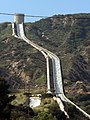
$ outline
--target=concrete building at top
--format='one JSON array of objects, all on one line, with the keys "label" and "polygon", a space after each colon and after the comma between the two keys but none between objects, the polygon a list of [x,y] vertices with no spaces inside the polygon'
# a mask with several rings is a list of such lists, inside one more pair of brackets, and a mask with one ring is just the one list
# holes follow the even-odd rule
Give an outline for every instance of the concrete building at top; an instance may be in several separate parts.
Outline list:
[{"label": "concrete building at top", "polygon": [[17,25],[18,24],[24,23],[24,14],[15,14],[14,17],[14,21]]}]

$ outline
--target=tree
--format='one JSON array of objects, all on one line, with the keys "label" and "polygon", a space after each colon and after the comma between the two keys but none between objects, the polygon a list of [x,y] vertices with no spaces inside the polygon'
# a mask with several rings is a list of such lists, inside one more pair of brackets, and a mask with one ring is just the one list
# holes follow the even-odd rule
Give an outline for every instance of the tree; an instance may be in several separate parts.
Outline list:
[{"label": "tree", "polygon": [[40,113],[32,119],[35,120],[58,120],[56,118],[52,116],[53,115],[46,112],[42,112]]},{"label": "tree", "polygon": [[4,119],[9,120],[10,119],[10,115],[12,107],[12,105],[10,104],[13,99],[16,97],[14,96],[9,96],[10,92],[9,89],[8,91],[9,86],[6,82],[5,79],[1,78],[0,79],[0,120],[6,120]]},{"label": "tree", "polygon": [[49,111],[52,115],[56,117],[57,120],[66,120],[67,118],[68,117],[64,114],[65,113],[61,111],[57,103],[55,103],[49,107]]}]

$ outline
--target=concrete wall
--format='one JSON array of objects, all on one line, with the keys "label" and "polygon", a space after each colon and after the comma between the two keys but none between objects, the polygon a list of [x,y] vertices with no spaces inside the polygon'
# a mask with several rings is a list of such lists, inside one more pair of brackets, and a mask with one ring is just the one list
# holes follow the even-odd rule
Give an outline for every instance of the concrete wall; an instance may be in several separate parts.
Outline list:
[{"label": "concrete wall", "polygon": [[14,17],[14,22],[18,24],[24,23],[24,14],[15,14]]}]

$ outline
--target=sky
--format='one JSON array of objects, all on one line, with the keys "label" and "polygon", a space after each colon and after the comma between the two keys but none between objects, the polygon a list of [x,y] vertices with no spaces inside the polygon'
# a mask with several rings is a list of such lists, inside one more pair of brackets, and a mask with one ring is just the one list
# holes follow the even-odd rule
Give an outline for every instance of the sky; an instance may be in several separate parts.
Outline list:
[{"label": "sky", "polygon": [[[84,13],[90,13],[90,0],[2,0],[0,3],[0,13],[11,13],[11,14],[18,13],[22,13],[27,15],[40,16],[45,16],[49,17],[54,15],[63,14],[67,14]],[[8,16],[2,15],[0,14],[0,22],[13,22],[13,16]],[[25,17],[25,22],[34,22],[40,19],[41,18],[35,18]]]}]

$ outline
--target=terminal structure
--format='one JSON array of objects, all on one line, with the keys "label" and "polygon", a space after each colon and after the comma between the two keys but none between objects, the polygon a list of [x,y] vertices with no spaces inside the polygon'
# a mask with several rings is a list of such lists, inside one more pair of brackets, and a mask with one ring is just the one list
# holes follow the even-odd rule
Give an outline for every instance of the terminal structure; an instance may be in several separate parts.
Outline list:
[{"label": "terminal structure", "polygon": [[15,14],[14,17],[14,21],[17,25],[18,24],[24,23],[24,14]]}]

